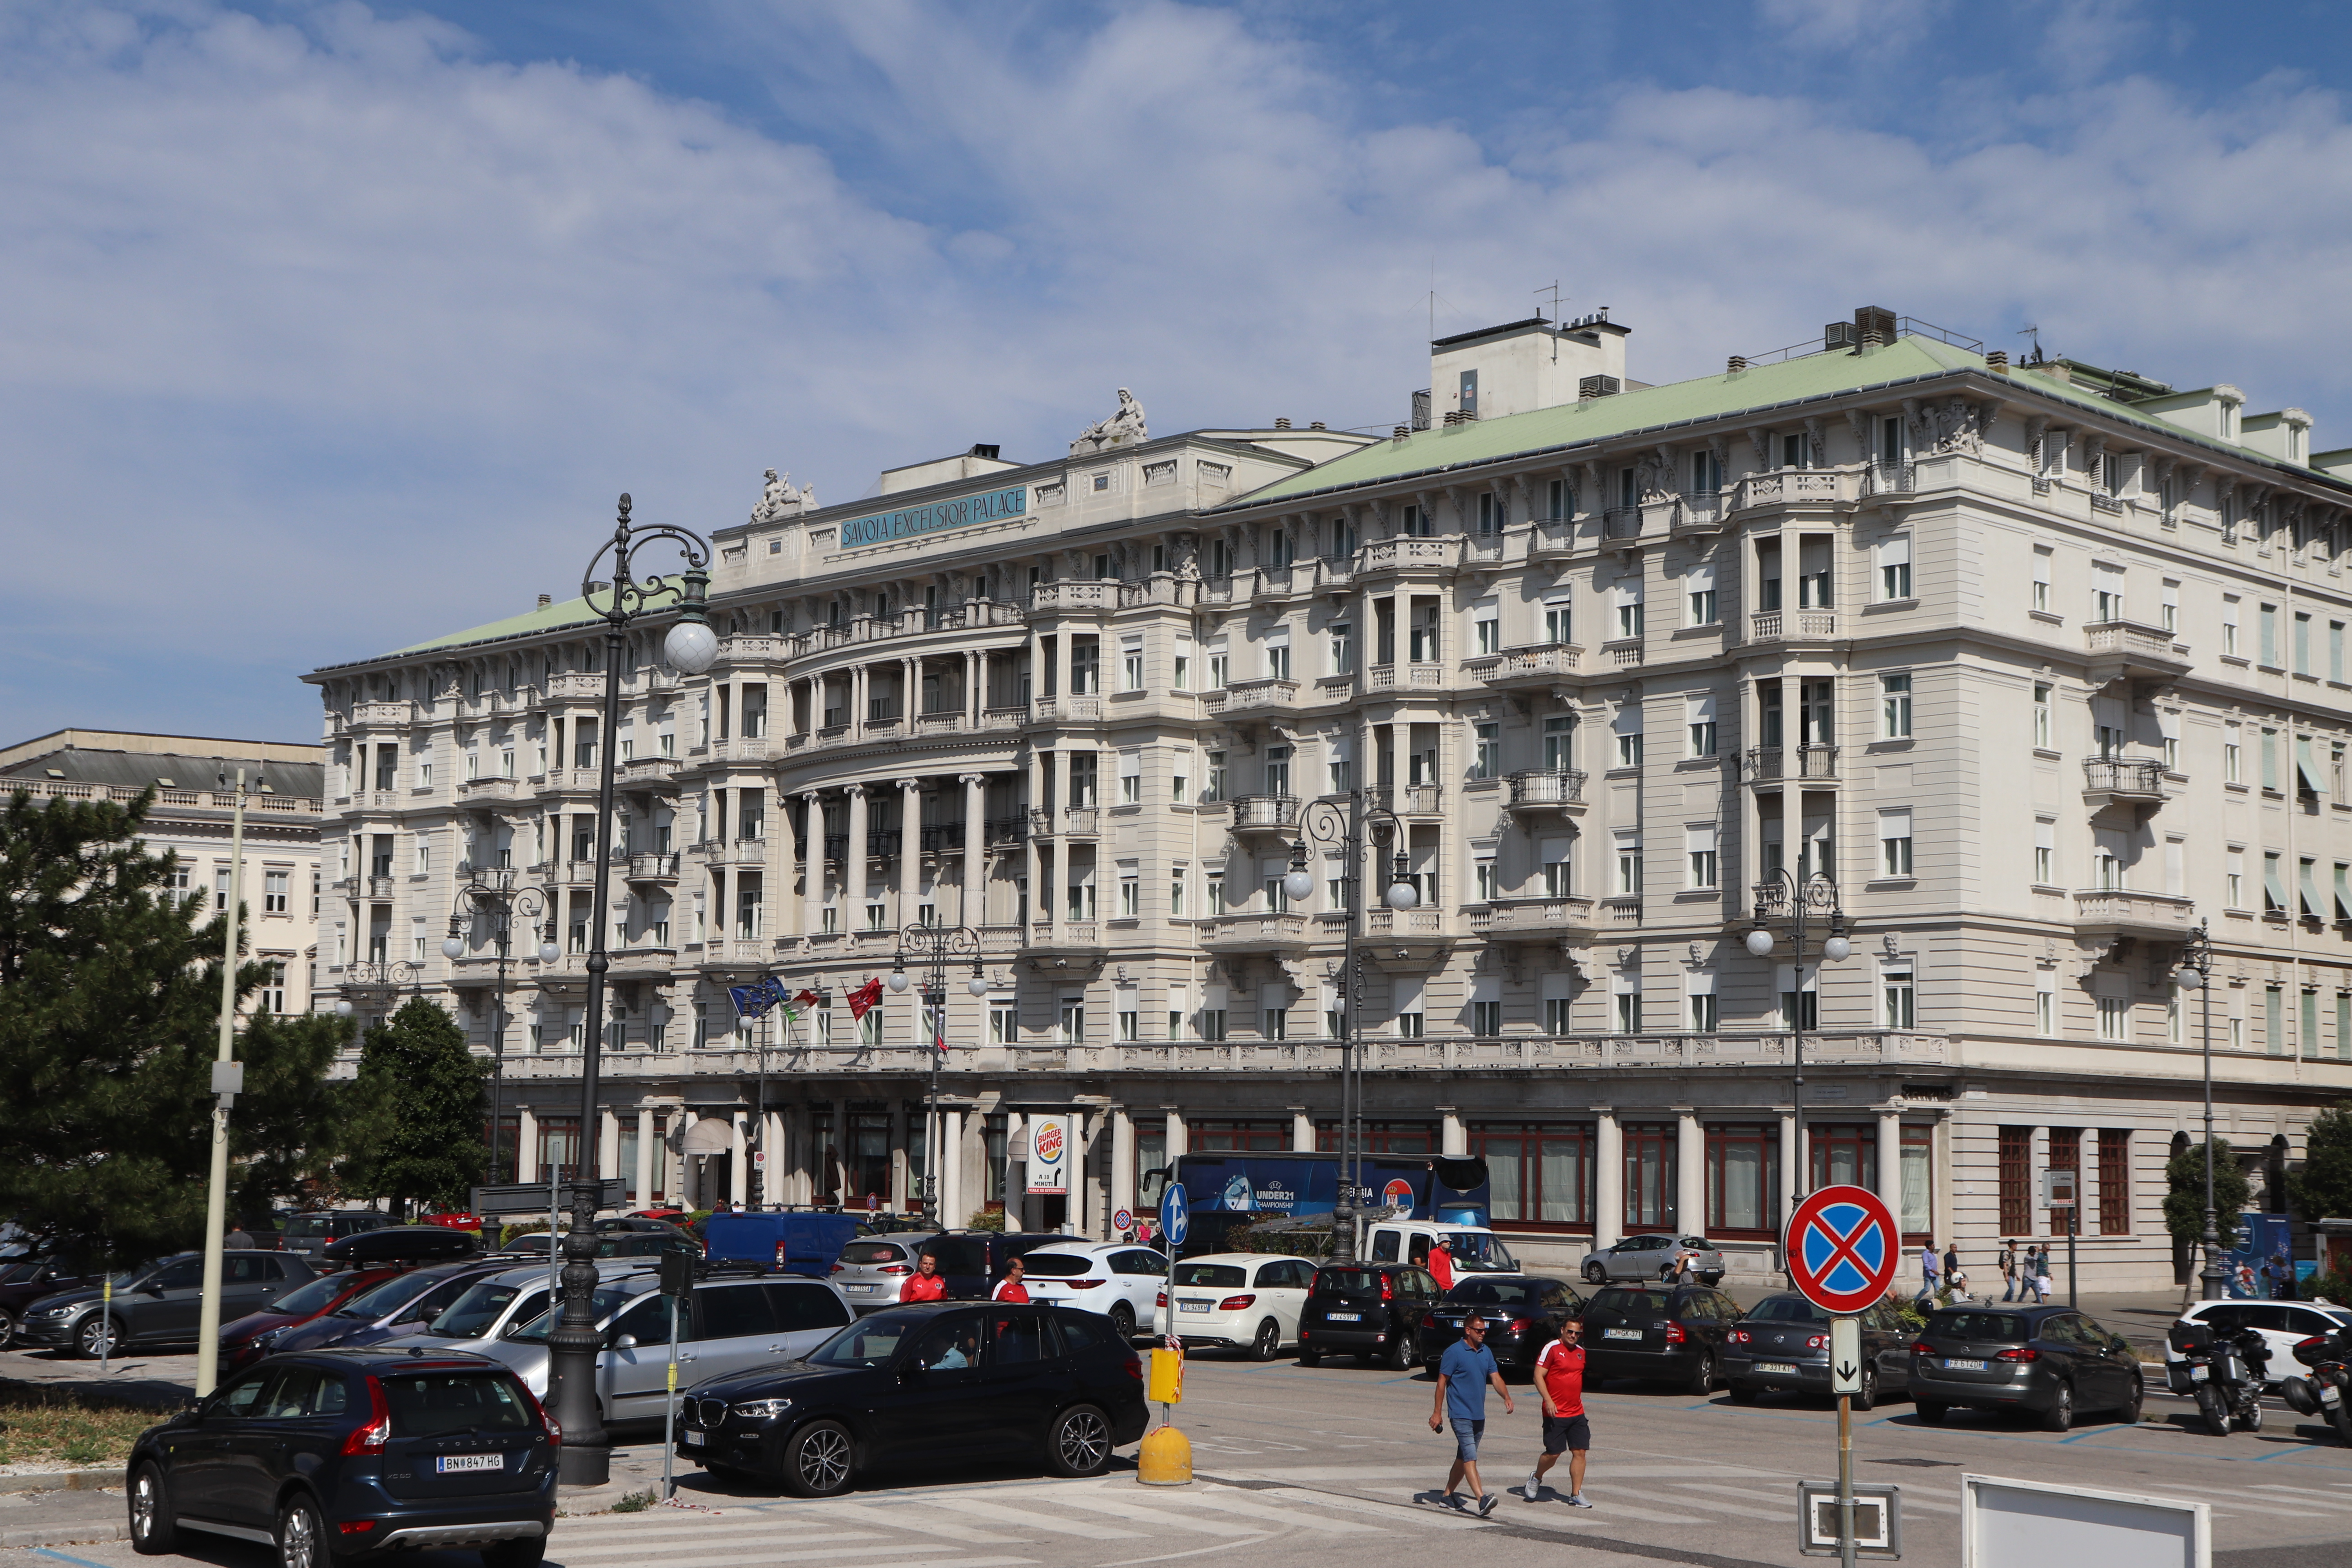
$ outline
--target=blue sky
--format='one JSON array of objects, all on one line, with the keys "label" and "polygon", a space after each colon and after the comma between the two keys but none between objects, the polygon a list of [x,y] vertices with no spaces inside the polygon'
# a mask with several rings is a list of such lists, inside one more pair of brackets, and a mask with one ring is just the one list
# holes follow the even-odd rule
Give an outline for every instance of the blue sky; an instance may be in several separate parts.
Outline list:
[{"label": "blue sky", "polygon": [[16,568],[0,585],[0,740],[70,725],[312,739],[318,710],[299,672],[516,612],[541,592],[571,593],[622,489],[646,517],[706,530],[742,520],[772,464],[839,501],[866,492],[878,468],[994,440],[1014,458],[1046,458],[1131,385],[1158,429],[1290,417],[1385,426],[1425,383],[1426,335],[1523,315],[1556,279],[1571,311],[1606,303],[1633,328],[1632,373],[1665,381],[1799,340],[1868,301],[2002,344],[2036,321],[2047,348],[2188,385],[2231,380],[2261,408],[2309,408],[2322,446],[2352,446],[2352,131],[2341,96],[2351,30],[2342,5],[2172,6],[2120,0],[1759,0],[1755,5],[858,4],[76,4],[0,0],[0,443]]}]

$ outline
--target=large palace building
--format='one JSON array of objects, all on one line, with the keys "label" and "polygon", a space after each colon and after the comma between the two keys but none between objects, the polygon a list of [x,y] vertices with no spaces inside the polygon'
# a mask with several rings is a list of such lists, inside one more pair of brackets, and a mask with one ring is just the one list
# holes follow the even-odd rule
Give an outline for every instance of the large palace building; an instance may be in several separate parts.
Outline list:
[{"label": "large palace building", "polygon": [[[2352,1090],[2352,690],[2346,666],[2352,452],[2312,453],[2308,416],[2063,360],[2013,366],[1955,335],[1873,308],[1797,349],[1654,387],[1626,377],[1623,324],[1528,321],[1436,342],[1423,416],[1387,435],[1276,426],[1150,437],[1133,399],[1051,462],[1013,464],[989,447],[885,473],[874,500],[826,508],[773,475],[752,521],[715,531],[716,666],[688,678],[662,664],[656,616],[614,670],[579,599],[315,674],[329,750],[319,991],[375,1016],[414,992],[441,999],[502,1064],[502,1143],[521,1179],[577,1160],[586,951],[603,921],[613,958],[596,1163],[638,1197],[917,1206],[931,1030],[915,986],[853,1021],[848,994],[892,969],[908,925],[969,927],[980,955],[948,971],[941,1206],[953,1222],[1008,1196],[1020,1218],[1099,1235],[1173,1153],[1332,1147],[1343,1036],[1361,1034],[1370,1148],[1485,1157],[1500,1231],[1549,1264],[1643,1228],[1703,1232],[1760,1275],[1799,1175],[1874,1186],[1915,1241],[1956,1239],[1981,1281],[2000,1237],[2051,1237],[2041,1173],[2079,1173],[2084,1279],[2106,1289],[2167,1285],[2182,1264],[2161,1217],[2165,1160],[2200,1131],[2202,1047],[2211,1044],[2217,1121],[2276,1208],[2311,1114]],[[1024,1128],[1050,1111],[1074,1132],[1067,1198],[1026,1194]],[[609,907],[593,905],[597,773],[608,746],[620,773]],[[816,1002],[745,1024],[728,991],[769,973]],[[2210,931],[2210,984],[2183,989],[2176,973],[2197,927]],[[602,732],[605,682],[621,681],[620,728]],[[1789,889],[1807,889],[1801,962]],[[1340,823],[1365,822],[1352,871]]]}]

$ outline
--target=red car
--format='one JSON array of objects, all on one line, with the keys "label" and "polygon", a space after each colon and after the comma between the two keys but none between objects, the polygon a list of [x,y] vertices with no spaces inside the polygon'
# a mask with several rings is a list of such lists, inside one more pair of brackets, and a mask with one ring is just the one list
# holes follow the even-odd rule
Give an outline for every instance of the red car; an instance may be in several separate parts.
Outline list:
[{"label": "red car", "polygon": [[417,1223],[471,1232],[479,1232],[482,1228],[481,1217],[471,1214],[453,1213],[435,1213],[423,1215]]},{"label": "red car", "polygon": [[394,1267],[351,1270],[316,1278],[277,1301],[268,1310],[250,1314],[222,1327],[218,1342],[219,1369],[223,1376],[243,1370],[270,1353],[280,1332],[328,1312],[363,1291],[404,1271]]}]

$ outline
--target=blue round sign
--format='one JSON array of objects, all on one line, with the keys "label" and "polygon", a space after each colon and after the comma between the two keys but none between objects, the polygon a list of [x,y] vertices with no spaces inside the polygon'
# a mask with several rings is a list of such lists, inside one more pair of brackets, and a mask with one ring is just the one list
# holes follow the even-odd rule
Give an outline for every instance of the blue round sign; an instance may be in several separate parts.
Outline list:
[{"label": "blue round sign", "polygon": [[1179,1183],[1171,1183],[1164,1191],[1160,1212],[1160,1227],[1171,1247],[1181,1246],[1189,1231],[1189,1200],[1183,1185]]}]

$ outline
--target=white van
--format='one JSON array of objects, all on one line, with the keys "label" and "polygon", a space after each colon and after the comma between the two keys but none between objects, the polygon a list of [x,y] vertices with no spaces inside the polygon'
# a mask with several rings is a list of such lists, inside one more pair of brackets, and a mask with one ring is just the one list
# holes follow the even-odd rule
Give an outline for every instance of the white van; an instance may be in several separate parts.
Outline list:
[{"label": "white van", "polygon": [[1370,1262],[1405,1262],[1427,1268],[1430,1252],[1440,1237],[1444,1238],[1452,1256],[1454,1274],[1519,1274],[1522,1268],[1497,1236],[1486,1227],[1411,1220],[1374,1222],[1367,1236],[1365,1258]]}]

